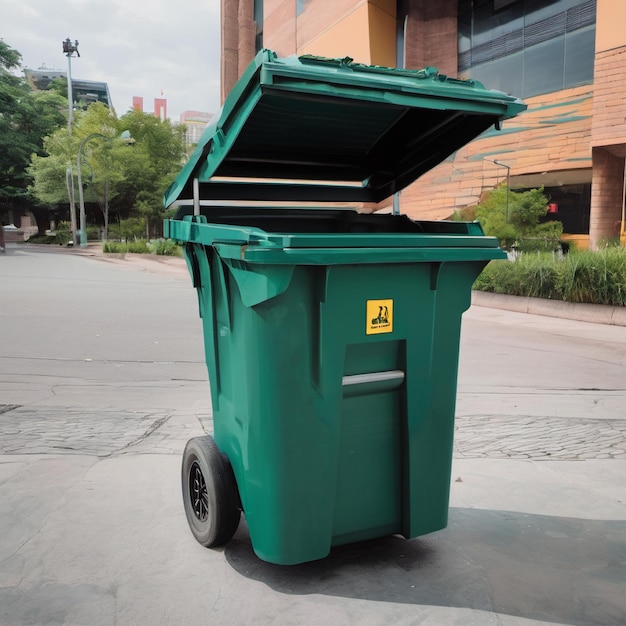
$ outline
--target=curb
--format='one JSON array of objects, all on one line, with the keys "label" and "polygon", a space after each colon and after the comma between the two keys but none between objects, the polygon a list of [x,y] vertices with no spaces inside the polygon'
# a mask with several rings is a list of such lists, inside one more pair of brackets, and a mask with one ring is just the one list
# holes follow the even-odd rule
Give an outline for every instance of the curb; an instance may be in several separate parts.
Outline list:
[{"label": "curb", "polygon": [[530,314],[594,323],[626,327],[626,307],[568,302],[531,297],[513,296],[488,292],[472,291],[472,305],[500,309]]}]

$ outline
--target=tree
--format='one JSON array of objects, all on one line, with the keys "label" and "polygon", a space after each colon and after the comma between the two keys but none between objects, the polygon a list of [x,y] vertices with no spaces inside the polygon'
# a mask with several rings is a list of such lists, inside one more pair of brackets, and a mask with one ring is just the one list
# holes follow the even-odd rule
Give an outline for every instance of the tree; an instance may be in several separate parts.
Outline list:
[{"label": "tree", "polygon": [[103,103],[94,103],[85,111],[76,111],[74,128],[71,136],[66,127],[60,127],[44,140],[45,155],[33,155],[28,172],[32,180],[30,191],[40,202],[69,206],[68,178],[75,185],[74,196],[79,197],[76,187],[78,180],[78,153],[81,152],[81,170],[85,203],[90,221],[107,221],[96,218],[93,214],[100,206],[104,216],[109,200],[116,195],[116,184],[123,180],[124,174],[120,160],[116,158],[119,120]]},{"label": "tree", "polygon": [[543,192],[543,188],[533,189],[523,192],[510,192],[510,197],[514,202],[510,202],[509,217],[509,221],[518,228],[522,234],[531,233],[538,226],[540,219],[544,217],[547,213],[547,209],[548,199]]},{"label": "tree", "polygon": [[[480,202],[475,208],[475,216],[480,222],[486,234],[497,237],[500,241],[500,245],[509,249],[517,238],[518,233],[516,228],[507,219],[506,211],[507,201],[506,197],[507,191],[506,185],[502,185],[487,193],[482,197]],[[509,196],[509,210],[510,212],[511,200]]]},{"label": "tree", "polygon": [[[67,100],[57,91],[33,93],[25,80],[13,74],[21,65],[21,54],[0,39],[0,208],[15,208],[28,204],[28,179],[27,170],[32,154],[44,155],[43,138],[66,121],[63,112],[67,109]],[[30,209],[36,209],[30,202]]]},{"label": "tree", "polygon": [[121,118],[120,123],[132,136],[136,141],[131,154],[125,154],[126,168],[125,192],[128,199],[132,198],[133,210],[145,218],[148,237],[162,234],[162,222],[164,215],[163,196],[168,186],[179,172],[187,156],[185,140],[185,130],[183,126],[173,126],[168,120],[162,121],[154,116],[137,111],[130,111]]},{"label": "tree", "polygon": [[532,249],[553,249],[557,247],[562,233],[562,223],[554,221],[542,222],[547,213],[548,199],[541,188],[519,192],[508,190],[505,183],[485,194],[478,205],[474,209],[475,218],[479,220],[486,234],[497,237],[504,248]]},{"label": "tree", "polygon": [[[42,202],[68,202],[68,191],[66,187],[66,173],[69,167],[76,179],[77,157],[81,144],[81,169],[88,222],[106,222],[108,214],[117,214],[118,221],[134,216],[147,218],[149,234],[159,235],[161,231],[162,199],[165,189],[181,168],[185,157],[184,129],[145,113],[134,111],[119,118],[102,103],[94,103],[84,111],[77,112],[73,134],[69,135],[66,128],[59,128],[45,140],[46,156],[34,156],[29,171],[33,181],[31,192]],[[132,138],[132,145],[120,138],[126,130]],[[98,215],[98,207],[103,215]]]}]

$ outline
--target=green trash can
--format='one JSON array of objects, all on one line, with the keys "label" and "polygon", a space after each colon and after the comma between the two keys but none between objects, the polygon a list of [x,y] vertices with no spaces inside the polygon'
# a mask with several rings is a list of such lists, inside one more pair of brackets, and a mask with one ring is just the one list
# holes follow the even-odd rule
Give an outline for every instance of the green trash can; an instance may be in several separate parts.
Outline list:
[{"label": "green trash can", "polygon": [[182,485],[185,510],[193,535],[205,546],[225,544],[234,534],[243,510],[254,551],[261,559],[278,564],[294,564],[326,557],[332,546],[394,534],[410,538],[444,528],[447,523],[461,314],[469,307],[472,283],[489,260],[505,257],[494,238],[486,237],[478,223],[413,221],[403,215],[359,213],[352,207],[387,199],[486,129],[526,108],[519,100],[470,81],[452,80],[431,69],[412,71],[359,65],[349,61],[307,57],[280,59],[267,49],[259,53],[226,100],[218,121],[205,132],[194,154],[165,194],[165,205],[177,208],[176,218],[165,221],[166,236],[181,242],[199,299],[212,400],[214,434],[190,440],[183,455]]}]

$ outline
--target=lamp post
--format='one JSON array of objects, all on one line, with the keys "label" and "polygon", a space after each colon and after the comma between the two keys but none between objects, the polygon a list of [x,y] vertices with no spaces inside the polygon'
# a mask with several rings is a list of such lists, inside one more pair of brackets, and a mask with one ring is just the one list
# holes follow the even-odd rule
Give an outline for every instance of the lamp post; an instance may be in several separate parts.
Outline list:
[{"label": "lamp post", "polygon": [[[91,139],[98,138],[103,139],[110,144],[113,142],[112,138],[97,132],[88,135],[81,141],[78,152],[77,161],[77,179],[79,194],[79,221],[80,219],[79,230],[80,246],[83,247],[87,245],[86,228],[86,222],[84,199],[84,195],[82,181],[82,168],[83,148]],[[127,145],[132,145],[135,141],[131,136],[129,131],[124,131],[119,138],[123,140]],[[105,218],[108,228],[108,185],[105,189],[106,198],[105,199],[105,209],[106,213]]]},{"label": "lamp post", "polygon": [[507,179],[506,186],[507,184],[506,195],[505,221],[508,224],[509,208],[509,201],[510,179],[510,166],[501,162],[497,160],[493,160],[494,164],[501,166],[506,168],[507,172]]},{"label": "lamp post", "polygon": [[505,222],[508,223],[509,205],[510,176],[510,166],[497,160],[483,159],[493,163],[499,166],[506,168],[507,172],[507,180],[506,184],[507,186],[506,190]]},{"label": "lamp post", "polygon": [[68,192],[71,224],[72,239],[72,243],[74,246],[78,244],[77,235],[75,206],[74,193],[74,183],[72,167],[68,166],[66,169],[66,184]]},{"label": "lamp post", "polygon": [[77,57],[81,57],[78,51],[78,42],[76,39],[73,44],[69,38],[62,42],[63,50],[67,57],[68,61],[68,71],[67,75],[68,95],[69,110],[68,121],[68,132],[71,136],[73,121],[73,96],[71,70],[71,60],[73,53],[76,53]]},{"label": "lamp post", "polygon": [[83,189],[82,180],[82,157],[83,149],[87,142],[97,137],[101,138],[110,143],[112,142],[111,138],[99,133],[91,133],[82,140],[79,146],[77,161],[77,179],[79,194],[79,243],[81,247],[85,247],[87,244],[86,227],[85,221],[86,221]]},{"label": "lamp post", "polygon": [[624,161],[624,173],[622,197],[622,219],[619,230],[619,237],[620,245],[622,242],[622,238],[626,233],[626,161]]}]

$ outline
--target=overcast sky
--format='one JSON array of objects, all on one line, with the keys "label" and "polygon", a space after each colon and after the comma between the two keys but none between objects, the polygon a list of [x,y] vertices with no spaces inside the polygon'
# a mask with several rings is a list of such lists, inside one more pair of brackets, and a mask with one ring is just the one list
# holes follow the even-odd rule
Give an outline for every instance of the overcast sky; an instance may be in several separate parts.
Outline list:
[{"label": "overcast sky", "polygon": [[67,71],[67,59],[62,50],[62,42],[68,37],[79,42],[78,49],[81,56],[72,58],[72,78],[107,82],[114,108],[120,117],[132,107],[132,96],[144,97],[144,111],[152,113],[154,97],[167,98],[167,117],[176,122],[184,110],[196,110],[216,113],[219,108],[220,52],[220,25],[219,0],[87,0],[0,0],[0,39],[22,54],[23,67],[33,69],[46,68]]}]

